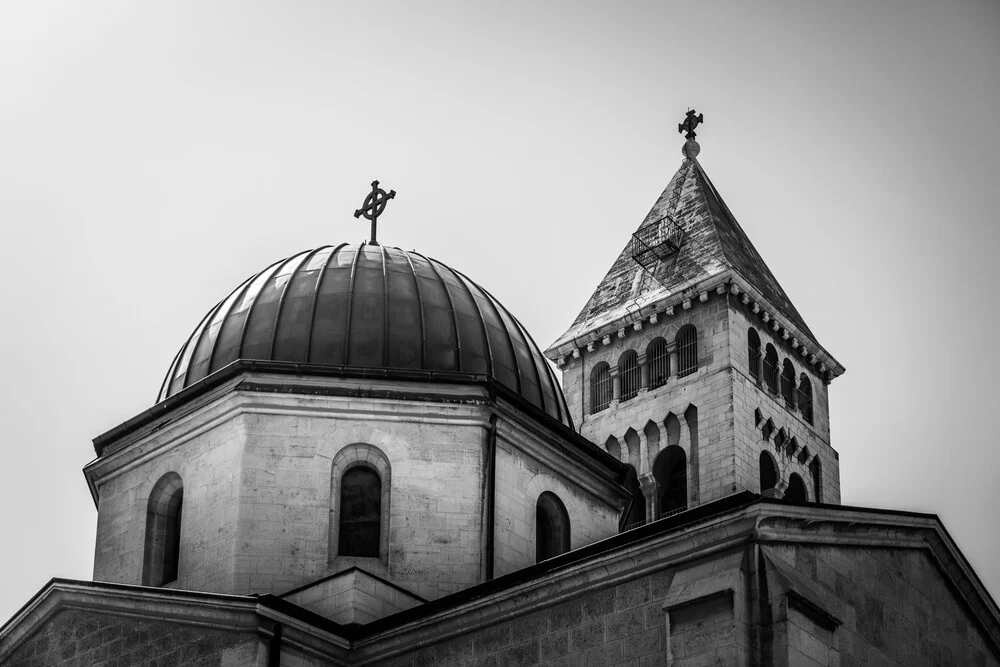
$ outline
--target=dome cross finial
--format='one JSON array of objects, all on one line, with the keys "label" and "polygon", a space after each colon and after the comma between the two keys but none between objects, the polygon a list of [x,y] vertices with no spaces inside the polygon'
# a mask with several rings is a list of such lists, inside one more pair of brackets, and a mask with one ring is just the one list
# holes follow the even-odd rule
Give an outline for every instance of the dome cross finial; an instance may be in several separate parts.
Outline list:
[{"label": "dome cross finial", "polygon": [[388,200],[395,197],[396,193],[393,189],[387,194],[383,189],[379,188],[379,180],[372,181],[372,191],[366,198],[362,208],[354,211],[354,217],[358,218],[362,216],[371,221],[371,231],[369,245],[378,245],[376,238],[377,228],[377,218],[384,210]]}]

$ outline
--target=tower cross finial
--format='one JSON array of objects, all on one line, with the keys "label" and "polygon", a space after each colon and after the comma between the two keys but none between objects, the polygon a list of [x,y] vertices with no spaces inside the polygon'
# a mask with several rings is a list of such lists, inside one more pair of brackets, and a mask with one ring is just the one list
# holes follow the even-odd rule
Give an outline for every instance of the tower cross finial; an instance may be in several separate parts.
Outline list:
[{"label": "tower cross finial", "polygon": [[377,218],[384,210],[388,200],[395,198],[396,192],[392,189],[388,194],[379,187],[379,180],[372,181],[372,191],[366,198],[362,207],[354,212],[354,217],[358,218],[362,216],[371,221],[370,245],[378,245],[376,238],[377,228]]},{"label": "tower cross finial", "polygon": [[695,128],[704,121],[703,114],[696,114],[696,110],[687,110],[685,121],[678,125],[678,132],[681,133],[686,132],[686,140],[694,140],[696,136]]}]

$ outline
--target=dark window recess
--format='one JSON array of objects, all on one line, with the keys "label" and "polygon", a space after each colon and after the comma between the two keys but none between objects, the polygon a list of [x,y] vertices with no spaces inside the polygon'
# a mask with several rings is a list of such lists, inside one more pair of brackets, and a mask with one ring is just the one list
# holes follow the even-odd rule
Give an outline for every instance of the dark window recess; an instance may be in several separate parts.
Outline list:
[{"label": "dark window recess", "polygon": [[779,375],[777,354],[774,346],[767,343],[763,366],[764,383],[773,394],[778,394],[778,375]]},{"label": "dark window recess", "polygon": [[789,478],[788,486],[784,494],[784,499],[794,502],[801,503],[807,502],[806,489],[805,485],[801,477],[796,473],[792,473]]},{"label": "dark window recess", "polygon": [[179,564],[183,489],[181,478],[175,473],[166,473],[154,486],[148,501],[144,553],[142,583],[148,586],[160,586],[173,582],[178,578]]},{"label": "dark window recess", "polygon": [[550,492],[544,492],[539,496],[536,506],[536,563],[570,551],[570,526],[568,514],[561,500],[554,494]]},{"label": "dark window recess", "polygon": [[686,455],[683,449],[676,445],[670,445],[658,455],[654,462],[653,471],[654,477],[658,484],[659,516],[661,517],[687,509],[687,466]]},{"label": "dark window recess", "polygon": [[371,557],[378,557],[380,549],[381,505],[381,482],[376,472],[366,467],[356,467],[349,470],[343,475],[341,483],[339,548],[340,556]]},{"label": "dark window recess", "polygon": [[658,338],[651,342],[647,350],[647,362],[649,366],[649,389],[655,389],[666,384],[670,372],[668,347],[666,341],[662,338]]},{"label": "dark window recess", "polygon": [[812,461],[809,466],[814,488],[815,502],[818,503],[823,503],[821,463],[817,456]]},{"label": "dark window recess", "polygon": [[755,329],[751,328],[748,331],[748,365],[751,376],[755,382],[760,382],[761,342],[758,334]]},{"label": "dark window recess", "polygon": [[607,408],[612,400],[613,392],[612,380],[609,367],[607,363],[602,363],[593,369],[591,380],[591,412],[595,413]]},{"label": "dark window recess", "polygon": [[813,424],[813,400],[811,384],[809,380],[804,373],[800,375],[800,380],[797,392],[798,407],[804,420],[809,424]]},{"label": "dark window recess", "polygon": [[781,394],[784,399],[787,408],[794,409],[796,405],[795,396],[796,387],[795,382],[794,368],[791,362],[787,358],[783,362],[783,366],[780,380]]},{"label": "dark window recess", "polygon": [[621,401],[627,401],[637,395],[641,384],[639,367],[637,353],[633,351],[627,351],[621,358],[619,365],[622,386],[621,391]]},{"label": "dark window recess", "polygon": [[693,325],[689,324],[683,327],[678,331],[676,339],[678,350],[678,377],[684,377],[697,371],[698,365],[697,330]]},{"label": "dark window recess", "polygon": [[777,469],[773,459],[768,452],[762,451],[759,458],[759,467],[760,491],[762,495],[770,497],[774,495],[774,490],[777,485],[778,477]]}]

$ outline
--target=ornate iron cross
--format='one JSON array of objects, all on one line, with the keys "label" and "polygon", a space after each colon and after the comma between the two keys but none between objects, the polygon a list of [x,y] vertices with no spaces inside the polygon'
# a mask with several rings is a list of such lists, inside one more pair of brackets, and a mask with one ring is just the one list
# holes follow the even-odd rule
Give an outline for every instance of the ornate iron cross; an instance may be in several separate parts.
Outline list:
[{"label": "ornate iron cross", "polygon": [[695,115],[697,111],[693,110],[687,111],[685,121],[678,125],[678,132],[681,133],[686,132],[686,139],[690,140],[694,140],[696,136],[695,128],[704,121],[703,114]]},{"label": "ornate iron cross", "polygon": [[361,209],[356,210],[353,217],[358,218],[362,216],[371,221],[371,231],[369,244],[374,245],[378,245],[376,238],[377,226],[377,218],[384,210],[388,200],[395,198],[396,192],[392,189],[388,194],[379,187],[379,180],[372,181],[372,192],[368,194]]}]

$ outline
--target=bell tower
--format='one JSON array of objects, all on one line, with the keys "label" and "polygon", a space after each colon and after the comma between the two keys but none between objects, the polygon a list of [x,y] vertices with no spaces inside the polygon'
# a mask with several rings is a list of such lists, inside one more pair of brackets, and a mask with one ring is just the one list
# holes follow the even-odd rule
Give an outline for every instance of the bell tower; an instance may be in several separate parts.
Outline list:
[{"label": "bell tower", "polygon": [[827,390],[830,382],[846,369],[820,345],[715,188],[698,159],[700,150],[695,131],[704,116],[690,110],[677,130],[685,135],[682,163],[570,327],[545,353],[560,367],[571,416],[582,434],[636,470],[646,506],[633,509],[629,523],[652,520],[745,490],[801,502],[840,503],[838,453],[831,447]]}]

